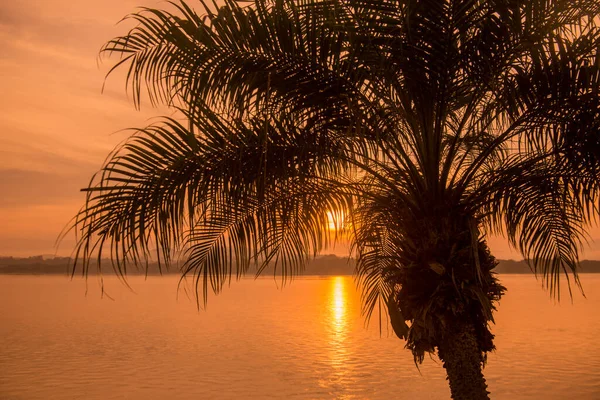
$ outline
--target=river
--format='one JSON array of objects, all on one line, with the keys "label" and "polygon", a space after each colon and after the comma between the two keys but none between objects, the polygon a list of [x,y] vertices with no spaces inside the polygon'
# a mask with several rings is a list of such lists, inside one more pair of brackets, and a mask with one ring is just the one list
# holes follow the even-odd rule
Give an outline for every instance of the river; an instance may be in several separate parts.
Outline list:
[{"label": "river", "polygon": [[[130,277],[131,291],[113,278],[105,278],[105,289],[112,298],[102,297],[96,278],[70,280],[61,276],[0,276],[0,399],[290,399],[449,399],[449,391],[443,370],[437,357],[427,358],[417,370],[410,353],[385,324],[380,334],[377,316],[367,329],[360,314],[360,299],[351,277],[303,277],[282,288],[272,279],[245,279],[235,282],[220,295],[210,297],[207,309],[198,311],[195,301],[182,290],[177,291],[177,277]],[[600,399],[600,362],[598,341],[600,329],[600,273],[581,276],[587,298],[576,293],[572,303],[566,294],[558,305],[531,275],[500,275],[508,291],[501,302],[493,331],[496,335],[497,351],[489,355],[484,371],[493,399]]]}]

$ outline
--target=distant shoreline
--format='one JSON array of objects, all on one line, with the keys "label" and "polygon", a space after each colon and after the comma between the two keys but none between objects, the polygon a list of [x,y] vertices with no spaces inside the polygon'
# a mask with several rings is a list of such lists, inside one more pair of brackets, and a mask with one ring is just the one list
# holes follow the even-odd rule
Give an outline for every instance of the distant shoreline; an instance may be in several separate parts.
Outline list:
[{"label": "distant shoreline", "polygon": [[[0,257],[0,274],[7,275],[71,275],[72,271],[69,267],[72,260],[68,257],[60,257],[48,258],[40,256],[26,258],[8,257]],[[353,275],[355,263],[353,259],[331,255],[323,255],[311,261],[298,276],[330,276]],[[525,261],[499,260],[499,264],[494,271],[500,274],[532,274],[531,270]],[[126,275],[137,276],[161,276],[157,262],[149,263],[147,274],[144,268],[129,267]],[[581,268],[580,273],[600,273],[600,260],[584,260],[580,262]],[[114,275],[110,260],[105,259],[102,274],[107,275]],[[174,266],[167,270],[163,268],[162,275],[180,275],[180,270]],[[264,270],[261,276],[273,276],[274,271],[272,267]],[[96,266],[92,264],[89,271],[90,275],[97,275]],[[74,276],[82,276],[82,271],[79,265],[75,272]],[[255,272],[251,269],[247,275],[252,276]]]}]

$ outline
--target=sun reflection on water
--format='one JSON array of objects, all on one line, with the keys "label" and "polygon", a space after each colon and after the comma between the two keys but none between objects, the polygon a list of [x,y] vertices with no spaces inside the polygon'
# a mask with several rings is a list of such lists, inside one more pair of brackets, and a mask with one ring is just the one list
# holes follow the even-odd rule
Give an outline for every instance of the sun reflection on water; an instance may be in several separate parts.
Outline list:
[{"label": "sun reflection on water", "polygon": [[349,311],[348,306],[349,294],[347,278],[341,277],[336,277],[331,280],[329,308],[330,319],[329,326],[330,339],[329,344],[329,358],[332,372],[328,379],[322,382],[322,386],[332,389],[337,393],[345,391],[350,384],[348,367],[350,346],[348,342],[349,318]]},{"label": "sun reflection on water", "polygon": [[347,295],[344,277],[335,277],[332,282],[333,287],[332,290],[331,313],[335,332],[339,333],[345,330],[347,322]]}]

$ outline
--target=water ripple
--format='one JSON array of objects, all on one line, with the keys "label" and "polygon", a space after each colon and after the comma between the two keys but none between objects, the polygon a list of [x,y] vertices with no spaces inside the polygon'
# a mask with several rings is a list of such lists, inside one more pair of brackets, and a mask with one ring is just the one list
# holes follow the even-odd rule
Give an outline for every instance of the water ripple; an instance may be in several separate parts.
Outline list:
[{"label": "water ripple", "polygon": [[[175,298],[176,278],[130,279],[138,295],[127,291],[114,281],[107,282],[115,301],[101,300],[98,292],[84,295],[84,283],[55,277],[18,277],[0,276],[0,399],[214,399],[250,398],[263,399],[386,399],[394,397],[426,399],[449,398],[449,392],[443,370],[436,359],[426,359],[419,372],[414,366],[411,355],[385,326],[381,337],[375,320],[367,330],[360,315],[359,299],[350,278],[300,279],[282,291],[276,289],[271,280],[242,281],[220,296],[210,300],[208,310],[198,312],[193,302]],[[510,290],[501,303],[494,330],[498,351],[489,356],[489,363],[484,371],[494,399],[600,399],[600,360],[595,357],[596,339],[600,324],[596,311],[600,305],[600,276],[583,276],[589,298],[554,306],[534,281],[525,277],[503,276],[503,281]]]}]

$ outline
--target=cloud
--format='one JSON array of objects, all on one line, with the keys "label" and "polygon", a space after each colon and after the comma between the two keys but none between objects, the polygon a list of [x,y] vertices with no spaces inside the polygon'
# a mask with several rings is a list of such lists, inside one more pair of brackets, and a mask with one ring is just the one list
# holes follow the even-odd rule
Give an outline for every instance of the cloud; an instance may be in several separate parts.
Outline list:
[{"label": "cloud", "polygon": [[114,60],[97,67],[98,51],[106,41],[127,31],[132,23],[116,24],[120,19],[140,6],[169,7],[165,0],[107,0],[99,2],[79,2],[71,0],[21,0],[0,2],[0,92],[0,161],[0,255],[51,253],[56,236],[84,202],[80,191],[99,168],[110,150],[130,134],[121,129],[146,126],[154,116],[166,113],[164,109],[143,108],[143,112],[136,112],[124,92],[123,73],[118,74],[109,80],[105,95],[100,94],[105,72]]},{"label": "cloud", "polygon": [[70,174],[58,174],[26,170],[10,169],[0,170],[0,192],[3,194],[0,197],[0,208],[22,207],[38,205],[44,205],[61,204],[65,202],[72,202],[78,200],[82,201],[84,198],[80,191],[81,188],[86,186],[91,176],[87,173],[80,173],[74,172]]}]

